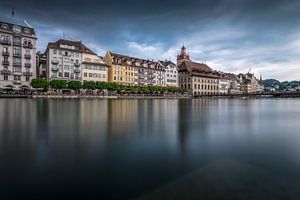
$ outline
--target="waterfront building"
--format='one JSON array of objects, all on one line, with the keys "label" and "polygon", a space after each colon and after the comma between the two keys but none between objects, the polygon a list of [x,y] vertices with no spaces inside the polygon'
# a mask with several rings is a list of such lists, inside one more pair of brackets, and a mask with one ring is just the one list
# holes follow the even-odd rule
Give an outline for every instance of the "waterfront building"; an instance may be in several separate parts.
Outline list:
[{"label": "waterfront building", "polygon": [[163,67],[164,65],[165,71],[165,79],[164,81],[166,86],[169,86],[178,87],[178,72],[176,64],[171,61],[164,60],[166,61],[159,61],[159,62]]},{"label": "waterfront building", "polygon": [[36,69],[37,77],[46,79],[47,77],[47,59],[46,55],[40,52],[37,52],[36,57]]},{"label": "waterfront building", "polygon": [[262,80],[259,81],[255,76],[253,73],[247,72],[249,73],[244,74],[240,73],[238,76],[240,84],[240,91],[243,93],[252,93],[263,92],[264,89]]},{"label": "waterfront building", "polygon": [[108,51],[105,56],[104,59],[106,63],[109,67],[108,74],[108,81],[117,83],[125,85],[164,85],[164,80],[165,72],[164,68],[160,63],[153,61],[122,55],[114,53]]},{"label": "waterfront building", "polygon": [[225,73],[220,72],[219,75],[219,94],[224,95],[226,95],[230,93],[231,80],[230,80],[229,76]]},{"label": "waterfront building", "polygon": [[0,70],[1,74],[0,79],[0,87],[5,88],[25,89],[29,89],[31,80],[36,77],[36,42],[37,38],[34,29],[32,28],[10,23],[4,22],[0,22],[0,53],[1,51],[0,60]]},{"label": "waterfront building", "polygon": [[82,81],[94,81],[107,82],[108,80],[108,67],[103,60],[103,58],[95,54],[87,53],[82,53],[82,62],[81,66],[82,72]]},{"label": "waterfront building", "polygon": [[87,54],[96,55],[93,51],[88,48],[80,41],[74,41],[61,39],[53,43],[48,43],[48,45],[45,53],[47,58],[47,80],[65,80],[69,81],[71,80],[75,80],[82,81],[82,69],[81,71],[82,55],[83,53]]},{"label": "waterfront building", "polygon": [[179,86],[180,88],[187,89],[191,94],[195,96],[208,95],[218,95],[219,93],[219,80],[218,73],[214,71],[207,65],[203,63],[192,62],[189,56],[186,51],[186,49],[183,45],[180,55],[177,56],[177,62]]}]

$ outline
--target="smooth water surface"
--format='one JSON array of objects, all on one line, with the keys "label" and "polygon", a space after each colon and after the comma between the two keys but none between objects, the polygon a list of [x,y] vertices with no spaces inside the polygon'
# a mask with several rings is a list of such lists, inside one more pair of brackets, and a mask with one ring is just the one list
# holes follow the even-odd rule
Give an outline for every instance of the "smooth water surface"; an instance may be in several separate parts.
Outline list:
[{"label": "smooth water surface", "polygon": [[[283,180],[286,186],[279,186],[282,198],[289,197],[289,188],[300,185],[300,99],[268,100],[248,100],[196,99],[192,100],[140,99],[109,100],[105,99],[58,100],[34,99],[0,99],[0,196],[4,199],[22,198],[41,199],[72,199],[76,198],[89,199],[126,199],[146,196],[170,183],[180,182],[195,173],[200,174],[196,182],[213,176],[222,169],[227,175],[229,169],[238,169],[244,176],[269,176],[258,181],[246,183],[248,188],[261,190],[255,187],[267,187],[267,195],[272,195],[272,183]],[[221,176],[210,183],[219,188],[223,185],[228,186],[228,178]],[[252,169],[264,171],[252,173],[243,166],[248,166]],[[239,183],[237,179],[232,179],[230,188]],[[225,164],[229,160],[234,166]],[[265,178],[272,181],[264,183]],[[171,193],[175,189],[170,186]]]}]

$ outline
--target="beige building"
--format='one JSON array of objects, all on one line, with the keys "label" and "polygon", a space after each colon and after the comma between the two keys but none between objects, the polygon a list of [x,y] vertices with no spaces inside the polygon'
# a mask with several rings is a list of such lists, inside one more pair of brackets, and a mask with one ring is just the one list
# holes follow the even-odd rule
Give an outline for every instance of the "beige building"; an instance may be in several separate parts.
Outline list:
[{"label": "beige building", "polygon": [[212,70],[210,67],[203,63],[199,63],[193,62],[190,60],[189,56],[186,52],[186,48],[183,46],[181,50],[181,54],[177,56],[177,63],[179,82],[179,87],[185,89],[187,89],[193,96],[210,95],[218,95],[219,93],[219,82],[218,73]]},{"label": "beige building", "polygon": [[82,81],[92,81],[107,82],[108,80],[108,67],[103,60],[103,58],[93,54],[82,53],[82,61],[81,65],[82,73]]}]

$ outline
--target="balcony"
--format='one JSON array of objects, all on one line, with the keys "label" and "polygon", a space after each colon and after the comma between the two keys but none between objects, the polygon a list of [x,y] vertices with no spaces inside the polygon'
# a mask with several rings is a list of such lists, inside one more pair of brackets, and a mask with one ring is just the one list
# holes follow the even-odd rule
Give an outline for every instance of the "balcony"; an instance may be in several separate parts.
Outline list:
[{"label": "balcony", "polygon": [[11,71],[7,69],[3,69],[2,71],[1,69],[1,74],[4,75],[11,75],[12,72]]},{"label": "balcony", "polygon": [[10,61],[4,60],[2,62],[3,66],[9,66],[10,63],[8,62]]},{"label": "balcony", "polygon": [[21,63],[13,63],[13,66],[16,67],[21,67]]},{"label": "balcony", "polygon": [[13,46],[16,46],[21,47],[22,46],[20,41],[13,41]]},{"label": "balcony", "polygon": [[78,69],[74,69],[74,73],[80,73],[80,70]]},{"label": "balcony", "polygon": [[33,47],[34,46],[30,43],[25,44],[24,42],[23,47],[23,48],[32,49]]},{"label": "balcony", "polygon": [[52,67],[51,71],[52,70],[54,72],[58,72],[59,70],[60,69],[56,67]]},{"label": "balcony", "polygon": [[13,71],[13,75],[16,75],[21,76],[22,74],[22,72],[20,71]]},{"label": "balcony", "polygon": [[30,68],[31,67],[31,63],[25,63],[25,67],[28,68]]},{"label": "balcony", "polygon": [[53,65],[58,65],[59,63],[59,61],[57,60],[53,60],[51,61]]},{"label": "balcony", "polygon": [[21,81],[13,81],[13,84],[18,85],[22,84],[21,83]]},{"label": "balcony", "polygon": [[23,72],[23,76],[32,76],[34,74],[31,72]]},{"label": "balcony", "polygon": [[74,63],[75,68],[76,67],[80,67],[80,63]]},{"label": "balcony", "polygon": [[21,58],[22,57],[21,54],[17,53],[15,53],[14,52],[13,57],[16,57]]},{"label": "balcony", "polygon": [[9,40],[1,40],[1,44],[5,45],[9,45],[10,46],[11,45],[11,41]]},{"label": "balcony", "polygon": [[26,54],[24,55],[25,59],[31,59],[31,55],[30,54]]},{"label": "balcony", "polygon": [[9,52],[2,52],[2,55],[5,56],[9,56]]}]

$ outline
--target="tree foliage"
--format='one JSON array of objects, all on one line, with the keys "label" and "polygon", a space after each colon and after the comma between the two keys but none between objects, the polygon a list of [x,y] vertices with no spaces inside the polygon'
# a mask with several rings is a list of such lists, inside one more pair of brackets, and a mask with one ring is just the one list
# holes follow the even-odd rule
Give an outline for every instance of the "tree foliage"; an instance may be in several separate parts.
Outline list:
[{"label": "tree foliage", "polygon": [[64,89],[68,88],[67,81],[65,80],[52,80],[49,82],[49,86],[54,89]]},{"label": "tree foliage", "polygon": [[46,80],[42,78],[35,78],[37,79],[32,79],[31,84],[32,87],[35,88],[41,88],[46,89],[48,87],[48,83],[47,80]]}]

